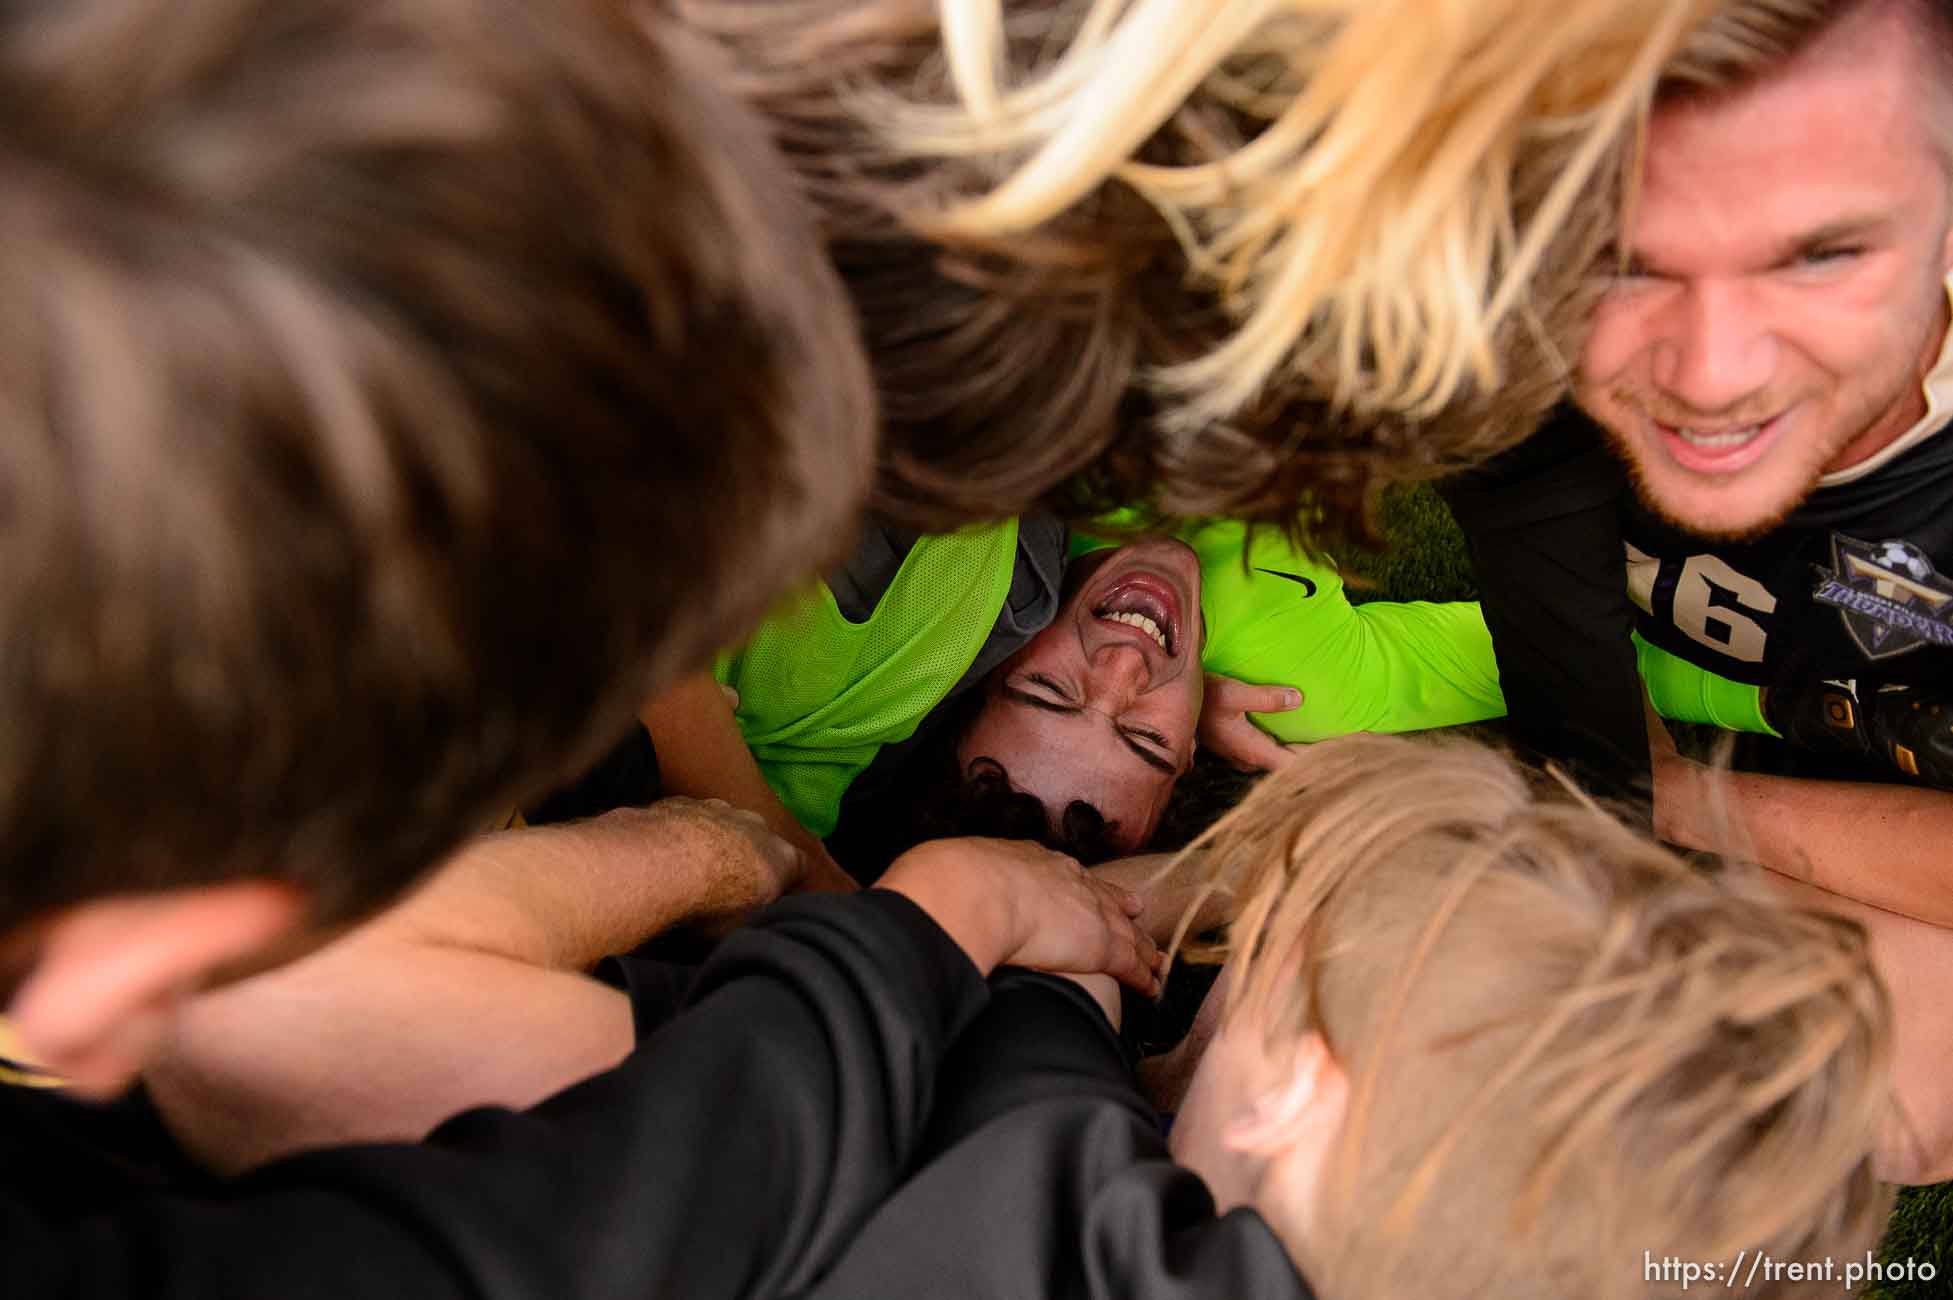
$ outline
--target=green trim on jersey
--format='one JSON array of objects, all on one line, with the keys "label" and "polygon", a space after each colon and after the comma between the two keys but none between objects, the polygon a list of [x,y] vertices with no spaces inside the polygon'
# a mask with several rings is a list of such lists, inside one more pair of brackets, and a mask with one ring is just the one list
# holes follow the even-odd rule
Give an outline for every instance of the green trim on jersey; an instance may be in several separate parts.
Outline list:
[{"label": "green trim on jersey", "polygon": [[1757,685],[1738,682],[1715,673],[1656,646],[1636,632],[1632,634],[1638,667],[1655,709],[1662,717],[1686,722],[1711,724],[1725,729],[1779,736],[1764,716],[1761,704],[1761,690]]},{"label": "green trim on jersey", "polygon": [[865,623],[851,623],[840,613],[831,591],[822,583],[768,617],[745,645],[718,661],[714,676],[740,694],[737,723],[768,784],[806,830],[822,838],[833,831],[844,791],[885,745],[906,739],[966,673],[991,632],[1008,596],[1017,554],[1017,521],[919,539]]},{"label": "green trim on jersey", "polygon": [[[1291,712],[1250,716],[1260,727],[1285,742],[1310,742],[1359,731],[1400,732],[1469,723],[1503,715],[1505,710],[1491,640],[1477,602],[1374,602],[1359,606],[1349,603],[1340,574],[1329,560],[1309,558],[1275,529],[1258,529],[1244,562],[1248,526],[1233,520],[1193,525],[1178,533],[1200,557],[1203,608],[1208,634],[1202,657],[1204,670],[1252,683],[1294,685],[1304,692],[1303,706]],[[1075,537],[1073,555],[1118,543]]]}]

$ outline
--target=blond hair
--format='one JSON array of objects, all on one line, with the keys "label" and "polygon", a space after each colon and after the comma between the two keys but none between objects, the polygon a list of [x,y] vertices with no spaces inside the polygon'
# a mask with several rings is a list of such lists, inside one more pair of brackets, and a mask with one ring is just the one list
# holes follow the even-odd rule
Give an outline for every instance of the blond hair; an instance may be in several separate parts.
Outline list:
[{"label": "blond hair", "polygon": [[[1351,1076],[1351,1104],[1301,1262],[1314,1284],[1336,1297],[1443,1295],[1638,1297],[1650,1294],[1644,1256],[1726,1261],[1743,1249],[1782,1259],[1843,1256],[1873,1243],[1889,1206],[1869,1163],[1876,1131],[1888,1108],[1889,1010],[1856,925],[1777,903],[1744,875],[1711,879],[1556,784],[1532,782],[1507,760],[1466,742],[1354,736],[1312,747],[1291,770],[1270,778],[1212,833],[1203,870],[1240,903],[1227,943],[1238,966],[1227,1012],[1281,1042],[1318,1028]],[[1762,1282],[1745,1294],[1782,1294]]]},{"label": "blond hair", "polygon": [[[1591,269],[1619,225],[1633,114],[1656,80],[1659,47],[1704,4],[1557,4],[1483,0],[1417,9],[1405,2],[1276,12],[1263,2],[1231,7],[1192,44],[1217,61],[1187,86],[1188,50],[1117,42],[1149,21],[1197,28],[1211,0],[1094,7],[1077,0],[982,0],[945,9],[933,0],[668,0],[674,13],[734,55],[733,87],[763,111],[819,211],[869,346],[882,405],[882,462],[874,504],[884,518],[931,530],[1042,507],[1085,518],[1111,505],[1150,502],[1162,515],[1225,515],[1307,526],[1314,534],[1365,533],[1377,483],[1439,474],[1522,440],[1565,393],[1597,286]],[[1712,29],[1755,33],[1735,46],[1741,62],[1769,62],[1776,17],[1824,0],[1729,0],[1682,45],[1732,46]],[[1027,171],[1032,159],[1073,159],[1054,142],[1088,141],[1091,166]],[[1230,54],[1215,42],[1250,12],[1270,15]],[[1328,114],[1321,137],[1295,139],[1305,114]],[[1107,115],[1122,96],[1142,99],[1146,114]],[[1254,352],[1255,367],[1234,367],[1229,348]],[[1497,94],[1478,96],[1471,78],[1494,78]],[[1039,198],[1018,175],[1043,177]]]},{"label": "blond hair", "polygon": [[[1527,286],[1554,237],[1693,22],[1711,12],[1710,0],[1485,0],[1444,4],[1413,0],[1096,0],[1030,16],[1037,24],[1071,31],[1054,58],[1029,71],[1009,66],[1001,0],[942,0],[943,38],[954,105],[876,101],[894,148],[920,158],[989,157],[1002,177],[992,189],[920,219],[950,238],[1001,240],[1033,230],[1112,179],[1137,190],[1180,236],[1192,272],[1218,289],[1238,325],[1216,348],[1155,375],[1179,399],[1166,418],[1183,428],[1229,419],[1286,375],[1305,378],[1345,410],[1426,418],[1474,385],[1491,389],[1504,379],[1496,342],[1503,320],[1528,304]],[[1562,168],[1530,213],[1515,212],[1512,178],[1522,156],[1547,142],[1573,141]],[[1168,162],[1137,161],[1134,151],[1161,136]],[[1195,96],[1219,111],[1186,114]]]}]

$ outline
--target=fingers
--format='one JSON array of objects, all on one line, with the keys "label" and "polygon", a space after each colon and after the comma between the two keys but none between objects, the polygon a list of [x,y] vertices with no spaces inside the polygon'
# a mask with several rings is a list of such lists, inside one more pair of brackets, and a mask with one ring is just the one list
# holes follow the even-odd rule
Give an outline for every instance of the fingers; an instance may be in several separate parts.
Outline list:
[{"label": "fingers", "polygon": [[1241,771],[1272,771],[1286,765],[1293,756],[1288,748],[1240,715],[1203,724],[1200,740],[1205,747]]},{"label": "fingers", "polygon": [[778,888],[775,896],[791,891],[808,873],[808,866],[804,853],[790,842],[769,832],[762,832],[763,837],[755,836],[755,842]]},{"label": "fingers", "polygon": [[1207,676],[1206,707],[1233,712],[1273,713],[1291,711],[1300,706],[1305,698],[1303,692],[1292,686],[1251,684],[1217,674]]},{"label": "fingers", "polygon": [[1218,675],[1209,675],[1199,730],[1200,745],[1242,771],[1264,771],[1277,769],[1289,760],[1289,752],[1250,721],[1248,713],[1284,713],[1301,705],[1304,693],[1293,687],[1281,685],[1254,685]]},{"label": "fingers", "polygon": [[1236,751],[1249,766],[1248,770],[1273,771],[1282,768],[1293,760],[1296,748],[1280,742],[1256,728],[1250,727],[1253,735],[1243,738]]},{"label": "fingers", "polygon": [[1132,892],[1086,876],[1086,884],[1100,896],[1101,916],[1108,940],[1102,971],[1141,993],[1154,997],[1159,991],[1164,957],[1147,932],[1137,924],[1135,904],[1144,905]]},{"label": "fingers", "polygon": [[1052,972],[1081,974],[1104,973],[1148,995],[1157,992],[1163,959],[1150,935],[1137,925],[1146,901],[1135,892],[1086,872],[1073,858],[1028,842],[987,839],[934,840],[902,854],[881,879],[882,886],[907,895],[934,918],[986,974],[998,965],[1011,964]]}]

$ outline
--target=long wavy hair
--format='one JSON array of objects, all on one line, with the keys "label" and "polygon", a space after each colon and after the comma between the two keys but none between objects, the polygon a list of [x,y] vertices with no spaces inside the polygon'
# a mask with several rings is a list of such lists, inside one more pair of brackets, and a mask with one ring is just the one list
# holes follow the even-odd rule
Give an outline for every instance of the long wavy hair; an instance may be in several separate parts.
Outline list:
[{"label": "long wavy hair", "polygon": [[1074,516],[1139,502],[1166,516],[1225,514],[1365,534],[1373,487],[1390,479],[1433,476],[1522,440],[1564,393],[1596,285],[1593,272],[1619,223],[1638,121],[1664,71],[1691,58],[1753,63],[1781,56],[1822,0],[1468,0],[1040,0],[669,0],[683,20],[733,50],[739,90],[764,110],[820,211],[875,363],[885,425],[876,505],[885,518],[934,529],[1044,506]]}]

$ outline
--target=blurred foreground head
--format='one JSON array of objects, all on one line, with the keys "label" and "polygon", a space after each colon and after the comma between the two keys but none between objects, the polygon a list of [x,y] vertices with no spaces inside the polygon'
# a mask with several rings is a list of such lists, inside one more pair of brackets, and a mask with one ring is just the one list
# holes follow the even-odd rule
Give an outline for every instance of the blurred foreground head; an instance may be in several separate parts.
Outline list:
[{"label": "blurred foreground head", "polygon": [[[1348,1112],[1322,1160],[1311,1209],[1276,1196],[1260,1207],[1325,1296],[1626,1297],[1653,1294],[1642,1254],[1727,1262],[1743,1249],[1780,1259],[1847,1258],[1875,1244],[1890,1202],[1871,1172],[1875,1134],[1890,1112],[1890,1015],[1856,924],[1786,906],[1737,869],[1706,877],[1588,803],[1475,745],[1352,736],[1311,746],[1292,767],[1267,778],[1209,839],[1204,867],[1239,906],[1228,940],[1234,981],[1221,1032],[1251,1035],[1274,1062],[1317,1034],[1350,1078]],[[1255,1111],[1277,1117],[1307,1106],[1277,1086]],[[1805,1283],[1758,1282],[1756,1295],[1798,1294]]]},{"label": "blurred foreground head", "polygon": [[1231,514],[1359,532],[1374,483],[1469,464],[1524,438],[1565,391],[1596,293],[1591,271],[1618,225],[1634,129],[1671,61],[1775,58],[1824,0],[939,0],[673,0],[673,10],[735,53],[741,92],[765,109],[819,207],[869,342],[884,410],[883,471],[875,503],[884,515],[925,527],[1018,513],[1036,502],[1076,514],[1147,499],[1165,514]]},{"label": "blurred foreground head", "polygon": [[267,875],[300,882],[325,920],[370,910],[498,808],[542,789],[608,741],[650,687],[734,637],[780,587],[845,544],[871,472],[872,397],[845,301],[778,159],[705,57],[587,0],[43,0],[0,8],[0,448],[0,936],[25,918],[96,895]]}]

